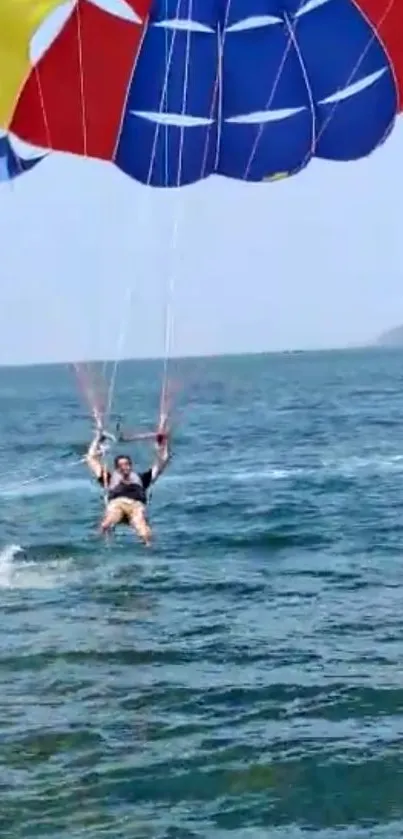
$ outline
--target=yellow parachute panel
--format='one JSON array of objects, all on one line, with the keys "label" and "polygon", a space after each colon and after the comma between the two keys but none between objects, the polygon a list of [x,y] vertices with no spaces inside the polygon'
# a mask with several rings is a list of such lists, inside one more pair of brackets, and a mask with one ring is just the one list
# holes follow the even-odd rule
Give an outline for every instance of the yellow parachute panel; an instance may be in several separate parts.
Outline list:
[{"label": "yellow parachute panel", "polygon": [[20,91],[32,67],[29,54],[31,40],[37,29],[50,13],[61,5],[61,0],[0,0],[0,128],[7,129],[11,121]]},{"label": "yellow parachute panel", "polygon": [[264,182],[272,182],[284,179],[290,176],[290,172],[279,172],[272,175],[268,176],[263,179]]}]

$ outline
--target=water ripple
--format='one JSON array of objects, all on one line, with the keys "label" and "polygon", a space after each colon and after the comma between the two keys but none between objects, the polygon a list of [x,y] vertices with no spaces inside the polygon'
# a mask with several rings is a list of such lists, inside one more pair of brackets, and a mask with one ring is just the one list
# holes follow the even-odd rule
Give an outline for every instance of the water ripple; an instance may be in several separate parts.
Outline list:
[{"label": "water ripple", "polygon": [[[104,544],[95,533],[101,506],[95,489],[70,459],[88,430],[60,368],[0,372],[4,447],[0,449],[3,549],[0,554],[1,623],[0,644],[0,834],[18,839],[226,839],[301,839],[308,834],[323,839],[400,839],[403,833],[403,716],[402,519],[401,356],[362,352],[180,362],[185,395],[172,469],[156,488],[151,509],[156,545],[148,554],[123,530]],[[153,365],[124,366],[120,388],[128,413],[138,386],[143,412],[154,411]],[[6,477],[12,448],[19,456],[19,470],[11,485]],[[44,483],[20,486],[42,472],[51,470]]]}]

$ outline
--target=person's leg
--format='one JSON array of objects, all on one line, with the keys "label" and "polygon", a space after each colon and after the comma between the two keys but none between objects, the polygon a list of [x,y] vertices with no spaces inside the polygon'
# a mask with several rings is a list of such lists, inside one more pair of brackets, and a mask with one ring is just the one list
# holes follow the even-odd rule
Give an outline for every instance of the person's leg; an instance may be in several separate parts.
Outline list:
[{"label": "person's leg", "polygon": [[152,533],[151,529],[147,520],[145,505],[138,503],[134,503],[130,516],[130,524],[138,536],[142,539],[146,546],[150,546],[151,543]]},{"label": "person's leg", "polygon": [[122,522],[125,512],[122,508],[119,499],[109,502],[106,509],[105,515],[101,523],[100,529],[102,533],[105,533],[117,525]]}]

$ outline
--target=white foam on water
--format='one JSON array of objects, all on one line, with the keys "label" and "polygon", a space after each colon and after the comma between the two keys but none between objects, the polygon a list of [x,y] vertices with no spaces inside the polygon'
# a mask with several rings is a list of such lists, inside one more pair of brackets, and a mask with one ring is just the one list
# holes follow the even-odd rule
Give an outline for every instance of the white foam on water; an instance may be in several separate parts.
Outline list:
[{"label": "white foam on water", "polygon": [[368,474],[378,474],[388,472],[399,472],[403,471],[403,455],[392,455],[388,457],[374,454],[367,456],[352,455],[352,456],[339,459],[326,459],[322,460],[322,467],[327,473],[339,474],[352,477],[366,471]]},{"label": "white foam on water", "polygon": [[5,589],[53,589],[75,581],[78,575],[71,571],[73,559],[67,558],[60,560],[51,560],[39,563],[25,558],[18,559],[22,556],[27,557],[24,549],[18,545],[11,544],[3,548],[0,552],[0,588]]},{"label": "white foam on water", "polygon": [[7,577],[11,569],[14,557],[23,552],[22,546],[12,544],[7,546],[2,550],[0,552],[0,582],[3,577]]},{"label": "white foam on water", "polygon": [[364,456],[352,455],[348,457],[330,458],[322,458],[321,463],[315,466],[281,468],[268,466],[259,470],[239,469],[235,472],[226,472],[225,477],[230,480],[237,482],[256,482],[264,480],[274,481],[302,477],[316,476],[329,477],[334,476],[357,477],[364,472],[375,475],[390,472],[403,472],[403,455],[392,455],[388,457],[375,454],[371,456]]},{"label": "white foam on water", "polygon": [[279,480],[311,474],[316,471],[311,468],[305,468],[299,467],[282,469],[273,467],[269,467],[262,470],[239,470],[232,473],[228,473],[226,477],[237,482],[241,482],[256,481],[260,479]]}]

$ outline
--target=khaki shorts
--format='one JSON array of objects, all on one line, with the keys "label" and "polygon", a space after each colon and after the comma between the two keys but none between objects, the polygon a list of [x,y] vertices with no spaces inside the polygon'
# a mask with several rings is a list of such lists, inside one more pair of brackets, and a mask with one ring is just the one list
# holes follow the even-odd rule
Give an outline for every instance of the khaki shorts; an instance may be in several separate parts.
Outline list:
[{"label": "khaki shorts", "polygon": [[107,507],[107,512],[120,517],[120,518],[128,523],[140,515],[144,516],[146,511],[145,505],[141,502],[123,497],[119,497],[108,502]]}]

